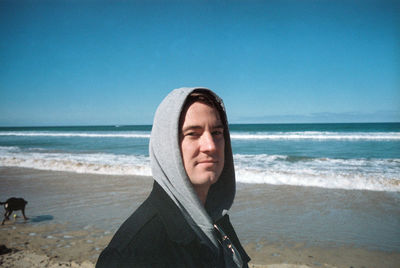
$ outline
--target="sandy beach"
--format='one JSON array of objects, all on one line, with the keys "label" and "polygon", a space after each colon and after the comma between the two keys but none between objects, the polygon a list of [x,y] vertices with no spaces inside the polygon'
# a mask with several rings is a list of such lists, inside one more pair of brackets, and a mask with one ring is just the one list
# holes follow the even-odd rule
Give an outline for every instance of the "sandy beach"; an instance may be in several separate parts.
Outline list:
[{"label": "sandy beach", "polygon": [[[0,196],[2,200],[12,196],[23,197],[29,202],[26,209],[26,214],[30,219],[25,222],[19,212],[14,212],[17,216],[0,227],[0,244],[9,249],[8,253],[0,255],[0,267],[94,267],[99,254],[111,239],[113,234],[125,218],[145,199],[152,184],[151,178],[145,177],[97,175],[2,167],[0,171]],[[293,192],[294,188],[267,186],[259,187],[258,192],[246,185],[238,185],[237,199],[231,212],[231,216],[239,236],[252,259],[251,267],[400,267],[400,252],[395,250],[383,250],[365,247],[355,243],[310,243],[301,239],[301,234],[295,234],[299,239],[282,238],[281,240],[274,239],[270,230],[266,226],[265,233],[260,234],[261,239],[257,239],[248,229],[255,229],[258,225],[252,222],[266,216],[262,213],[253,217],[254,210],[249,209],[259,206],[258,202],[268,202],[283,214],[293,215],[282,209],[282,203],[276,195]],[[385,196],[368,193],[375,198]],[[307,193],[317,199],[315,194]],[[343,195],[350,194],[344,191]],[[267,216],[264,221],[269,221]],[[295,189],[297,193],[301,189]],[[274,217],[272,211],[270,217]]]},{"label": "sandy beach", "polygon": [[[91,229],[63,232],[65,225],[47,224],[39,226],[33,226],[28,223],[23,223],[23,219],[17,219],[16,222],[9,222],[1,228],[0,240],[12,251],[0,256],[0,267],[78,267],[87,268],[94,267],[99,253],[108,243],[112,236],[111,234],[105,234],[100,230]],[[314,248],[306,247],[302,244],[294,245],[285,247],[277,244],[267,244],[259,245],[250,243],[245,245],[246,250],[252,258],[251,267],[275,267],[286,268],[295,267],[299,268],[312,267],[397,267],[400,262],[400,254],[376,252],[353,248]]]}]

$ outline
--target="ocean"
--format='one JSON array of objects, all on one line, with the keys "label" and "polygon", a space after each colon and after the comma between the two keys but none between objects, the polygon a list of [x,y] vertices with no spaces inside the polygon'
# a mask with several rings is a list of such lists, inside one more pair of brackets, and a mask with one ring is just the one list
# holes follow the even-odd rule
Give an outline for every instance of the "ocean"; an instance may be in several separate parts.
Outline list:
[{"label": "ocean", "polygon": [[[232,124],[230,128],[237,181],[241,183],[256,184],[285,185],[337,189],[400,192],[400,123],[348,123],[344,124]],[[66,171],[80,173],[117,175],[151,175],[148,147],[151,125],[133,126],[115,125],[117,126],[76,126],[54,127],[0,127],[0,167],[18,167],[58,171]]]},{"label": "ocean", "polygon": [[[275,243],[280,247],[304,245],[305,247],[330,248],[345,250],[351,248],[400,253],[400,123],[354,124],[232,124],[230,128],[237,183],[236,197],[230,212],[232,222],[242,242],[250,247],[254,244],[257,254],[268,255],[268,244]],[[22,196],[29,201],[27,211],[31,225],[60,224],[60,231],[103,229],[105,234],[113,234],[127,217],[142,203],[149,193],[152,183],[148,148],[151,126],[85,126],[0,128],[0,201],[12,196]]]}]

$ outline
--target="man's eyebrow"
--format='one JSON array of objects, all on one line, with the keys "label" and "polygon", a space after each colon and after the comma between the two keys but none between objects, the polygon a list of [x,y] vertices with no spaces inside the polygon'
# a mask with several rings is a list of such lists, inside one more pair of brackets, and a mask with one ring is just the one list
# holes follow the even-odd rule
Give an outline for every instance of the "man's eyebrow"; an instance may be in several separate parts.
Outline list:
[{"label": "man's eyebrow", "polygon": [[214,129],[223,128],[224,130],[224,128],[223,124],[218,124],[218,125],[211,127]]},{"label": "man's eyebrow", "polygon": [[[191,125],[184,127],[182,130],[182,132],[187,132],[185,131],[192,130],[201,129],[204,127],[197,125]],[[217,129],[221,128],[224,129],[224,126],[221,124],[219,124],[215,126],[210,127],[213,129]]]},{"label": "man's eyebrow", "polygon": [[202,129],[202,127],[197,125],[191,125],[184,127],[182,130],[182,132],[188,131],[189,130]]}]

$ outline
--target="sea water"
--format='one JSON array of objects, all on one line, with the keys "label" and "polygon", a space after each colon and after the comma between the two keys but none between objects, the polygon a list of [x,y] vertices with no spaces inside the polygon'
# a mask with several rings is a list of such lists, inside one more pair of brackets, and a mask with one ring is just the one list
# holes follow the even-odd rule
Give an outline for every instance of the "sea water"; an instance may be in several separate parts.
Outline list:
[{"label": "sea water", "polygon": [[[344,124],[232,124],[230,128],[237,182],[256,184],[290,185],[339,189],[400,192],[400,123],[348,123]],[[0,166],[9,166],[70,172],[121,175],[151,175],[148,145],[152,126],[147,126],[98,126],[58,127],[36,127],[0,128]]]},{"label": "sea water", "polygon": [[[235,202],[230,212],[231,219],[243,243],[261,243],[265,241],[283,243],[301,243],[325,247],[331,244],[353,246],[377,250],[400,252],[400,123],[373,123],[369,124],[281,124],[231,125],[230,130],[235,164],[236,178],[238,182]],[[93,225],[113,234],[121,224],[146,197],[152,182],[145,177],[129,176],[136,175],[151,176],[148,148],[151,126],[83,126],[77,127],[42,127],[0,128],[0,197],[21,196],[29,200],[28,216],[35,219],[67,224],[71,228],[82,228]],[[43,172],[39,170],[75,172],[77,176],[65,175],[59,172]],[[5,167],[17,167],[32,168],[38,171],[11,169]],[[125,175],[116,177],[100,176],[96,174]]]}]

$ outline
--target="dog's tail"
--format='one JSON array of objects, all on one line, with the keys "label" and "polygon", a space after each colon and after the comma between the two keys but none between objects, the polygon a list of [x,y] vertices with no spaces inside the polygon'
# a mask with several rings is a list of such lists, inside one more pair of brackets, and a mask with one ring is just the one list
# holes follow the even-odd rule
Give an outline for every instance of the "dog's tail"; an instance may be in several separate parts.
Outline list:
[{"label": "dog's tail", "polygon": [[0,205],[2,205],[6,204],[6,202],[0,202]]}]

